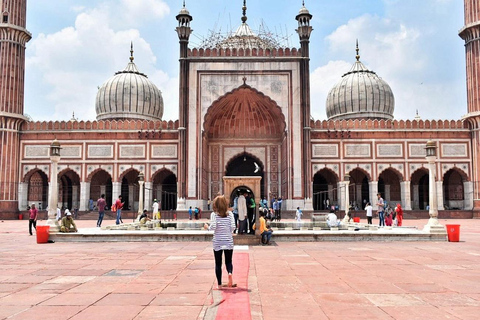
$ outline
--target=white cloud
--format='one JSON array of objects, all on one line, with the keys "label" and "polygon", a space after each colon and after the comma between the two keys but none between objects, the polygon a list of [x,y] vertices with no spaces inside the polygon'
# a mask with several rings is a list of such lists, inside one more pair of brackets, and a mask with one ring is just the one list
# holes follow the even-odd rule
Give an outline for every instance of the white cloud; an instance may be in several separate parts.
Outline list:
[{"label": "white cloud", "polygon": [[[150,75],[163,73],[155,67],[156,57],[152,50],[150,45],[141,35],[139,29],[127,28],[114,29],[111,22],[116,19],[111,14],[112,10],[105,4],[92,9],[84,10],[77,15],[74,27],[68,27],[51,34],[41,34],[29,43],[29,54],[26,62],[29,80],[42,84],[44,98],[48,101],[51,110],[39,110],[35,105],[35,99],[25,99],[31,103],[26,105],[26,113],[30,114],[35,120],[69,120],[73,111],[80,120],[90,120],[95,119],[95,99],[98,87],[118,71],[123,70],[129,61],[130,51],[130,43],[133,41],[135,61],[140,72]],[[142,10],[146,11],[145,18],[162,16],[168,12],[168,7],[162,1],[151,0],[149,1],[123,1],[130,11],[132,17],[137,17],[141,14]],[[164,98],[166,104],[174,104],[169,99],[175,99],[175,95],[168,93]],[[170,93],[169,83],[171,79],[163,79],[161,85]]]},{"label": "white cloud", "polygon": [[311,73],[311,111],[312,117],[316,120],[321,120],[326,119],[326,98],[331,88],[340,80],[341,76],[351,68],[352,63],[344,61],[331,61],[325,66],[323,66],[316,69]]},{"label": "white cloud", "polygon": [[[355,60],[354,48],[355,40],[359,38],[359,43],[361,60],[370,70],[374,71],[390,85],[395,96],[396,105],[394,115],[396,119],[413,119],[417,108],[423,118],[439,118],[456,119],[461,115],[461,111],[451,112],[457,101],[456,94],[461,94],[462,86],[453,87],[448,79],[441,83],[437,76],[438,68],[430,52],[423,47],[428,41],[429,35],[422,33],[423,31],[399,21],[371,15],[364,15],[357,18],[349,20],[347,24],[340,26],[326,38],[328,44],[327,54],[332,60],[328,64],[313,71],[312,76],[312,101],[324,102],[329,91],[335,83],[339,81],[344,72],[337,71],[336,67],[346,63],[332,58],[342,58],[352,65]],[[326,118],[324,105],[320,107],[314,106],[313,110],[322,110],[319,118]],[[444,113],[437,112],[444,109]],[[327,88],[321,88],[322,84]],[[460,110],[464,106],[459,106]]]},{"label": "white cloud", "polygon": [[123,17],[121,17],[123,23],[133,24],[138,25],[139,23],[146,22],[153,19],[161,19],[170,13],[170,9],[166,3],[160,0],[121,0],[121,7],[116,11],[120,13]]}]

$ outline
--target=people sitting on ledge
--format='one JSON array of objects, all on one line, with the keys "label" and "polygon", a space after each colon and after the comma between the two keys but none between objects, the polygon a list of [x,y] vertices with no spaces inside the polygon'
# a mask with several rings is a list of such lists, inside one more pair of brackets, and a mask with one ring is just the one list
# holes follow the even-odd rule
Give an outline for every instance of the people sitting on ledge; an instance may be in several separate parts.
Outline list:
[{"label": "people sitting on ledge", "polygon": [[327,216],[327,225],[330,227],[338,227],[340,225],[341,221],[338,220],[337,216],[334,211],[331,210],[329,214]]},{"label": "people sitting on ledge", "polygon": [[151,220],[147,215],[147,211],[146,208],[140,216],[139,219],[140,224],[146,224],[147,221],[151,221]]},{"label": "people sitting on ledge", "polygon": [[72,214],[67,208],[65,211],[65,217],[62,218],[61,223],[60,232],[67,233],[74,232],[78,232],[78,230],[73,219]]}]

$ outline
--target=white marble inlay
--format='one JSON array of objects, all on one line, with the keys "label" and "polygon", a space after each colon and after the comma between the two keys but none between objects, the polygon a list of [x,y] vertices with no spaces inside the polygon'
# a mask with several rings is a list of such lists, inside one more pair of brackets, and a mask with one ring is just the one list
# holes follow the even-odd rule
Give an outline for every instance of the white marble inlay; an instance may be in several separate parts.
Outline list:
[{"label": "white marble inlay", "polygon": [[339,155],[338,145],[336,144],[324,144],[320,145],[312,145],[313,149],[312,151],[313,157],[325,157],[329,158],[334,157],[338,157]]},{"label": "white marble inlay", "polygon": [[48,145],[25,145],[25,150],[24,155],[25,153],[25,158],[48,158],[49,156],[49,150],[50,146]]},{"label": "white marble inlay", "polygon": [[113,156],[113,145],[89,145],[88,148],[88,157],[93,158],[112,158]]}]

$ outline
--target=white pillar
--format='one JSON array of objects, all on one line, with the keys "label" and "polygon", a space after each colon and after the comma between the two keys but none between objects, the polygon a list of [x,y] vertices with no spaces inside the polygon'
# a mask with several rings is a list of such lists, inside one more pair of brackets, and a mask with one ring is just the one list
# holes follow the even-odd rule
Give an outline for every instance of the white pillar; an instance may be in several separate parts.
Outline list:
[{"label": "white pillar", "polygon": [[443,187],[443,181],[436,181],[436,189],[438,210],[444,210],[444,206]]},{"label": "white pillar", "polygon": [[[330,184],[328,186],[328,196],[330,207],[333,203],[334,196],[333,192],[334,186]],[[328,208],[327,208],[328,210],[330,209]]]},{"label": "white pillar", "polygon": [[134,195],[134,187],[133,185],[129,185],[128,188],[128,206],[133,212],[136,208],[135,209]]},{"label": "white pillar", "polygon": [[360,206],[361,208],[363,200],[362,197],[362,184],[358,184],[356,185],[355,186],[355,195],[357,204],[361,205]]},{"label": "white pillar", "polygon": [[19,211],[26,210],[26,209],[28,205],[28,183],[20,182],[18,188],[18,209]]},{"label": "white pillar", "polygon": [[87,211],[88,209],[88,204],[90,197],[90,182],[80,182],[80,200],[79,211]]},{"label": "white pillar", "polygon": [[79,201],[78,197],[79,193],[79,186],[77,185],[73,185],[72,188],[72,209],[76,207],[77,208],[79,208]]},{"label": "white pillar", "polygon": [[401,203],[404,210],[412,210],[410,192],[410,186],[411,182],[409,181],[402,181],[401,183],[400,181],[401,191]]},{"label": "white pillar", "polygon": [[52,232],[59,231],[59,225],[56,217],[58,201],[58,185],[57,181],[58,175],[58,163],[60,159],[60,156],[51,156],[50,180],[49,185],[48,213],[47,225],[49,225]]},{"label": "white pillar", "polygon": [[139,181],[139,197],[138,211],[137,221],[139,217],[143,212],[144,208],[144,181]]},{"label": "white pillar", "polygon": [[392,207],[392,205],[390,203],[391,199],[390,192],[390,185],[386,185],[384,186],[385,188],[385,196],[384,194],[385,199],[390,207]]},{"label": "white pillar", "polygon": [[414,185],[413,188],[413,209],[418,210],[420,208],[419,197],[419,185]]},{"label": "white pillar", "polygon": [[472,210],[473,208],[473,182],[469,181],[466,181],[462,184],[464,184],[464,210]]},{"label": "white pillar", "polygon": [[350,181],[348,180],[343,182],[344,186],[344,194],[345,210],[345,214],[343,220],[343,222],[349,222],[350,219],[349,218],[348,211],[349,213],[349,187]]},{"label": "white pillar", "polygon": [[144,189],[145,197],[145,201],[144,206],[147,210],[151,210],[152,209],[153,199],[152,194],[153,196],[152,183],[153,182],[145,182],[144,184],[145,188]]},{"label": "white pillar", "polygon": [[121,193],[121,189],[122,183],[120,182],[112,182],[112,197],[111,201],[112,205],[114,204]]},{"label": "white pillar", "polygon": [[445,227],[440,224],[438,220],[438,201],[437,192],[436,173],[436,169],[435,164],[436,156],[427,156],[426,158],[428,163],[429,171],[429,212],[430,218],[428,222],[424,227],[424,231],[432,233],[446,233]]},{"label": "white pillar", "polygon": [[370,181],[369,184],[369,201],[373,207],[377,203],[378,185],[378,181]]},{"label": "white pillar", "polygon": [[337,195],[339,210],[345,210],[345,192],[344,183],[343,181],[337,183]]}]

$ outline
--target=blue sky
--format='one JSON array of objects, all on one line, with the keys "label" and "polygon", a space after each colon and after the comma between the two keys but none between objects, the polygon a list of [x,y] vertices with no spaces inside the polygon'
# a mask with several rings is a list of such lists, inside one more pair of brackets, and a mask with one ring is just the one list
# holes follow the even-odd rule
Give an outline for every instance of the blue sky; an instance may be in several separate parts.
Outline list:
[{"label": "blue sky", "polygon": [[[355,39],[359,40],[361,60],[369,69],[374,71],[390,85],[395,95],[396,103],[394,115],[396,119],[413,119],[417,109],[422,119],[459,119],[467,112],[465,81],[465,56],[463,42],[458,36],[458,30],[463,27],[463,0],[306,0],[305,5],[313,16],[311,43],[311,67],[312,115],[314,119],[326,119],[325,102],[328,92],[355,61]],[[178,40],[175,30],[177,23],[175,17],[182,6],[182,0],[28,0],[27,27],[34,37],[27,45],[25,112],[35,120],[69,120],[73,111],[79,120],[95,120],[95,98],[97,89],[116,72],[125,69],[130,53],[130,42],[134,42],[135,62],[140,71],[146,74],[162,91],[165,103],[164,120],[178,120]],[[240,26],[243,0],[186,0],[186,6],[193,17],[190,48],[200,44],[212,30],[226,32]],[[302,0],[247,0],[247,23],[256,31],[263,22],[271,32],[286,38],[290,47],[299,47],[295,16],[301,7]]]}]

